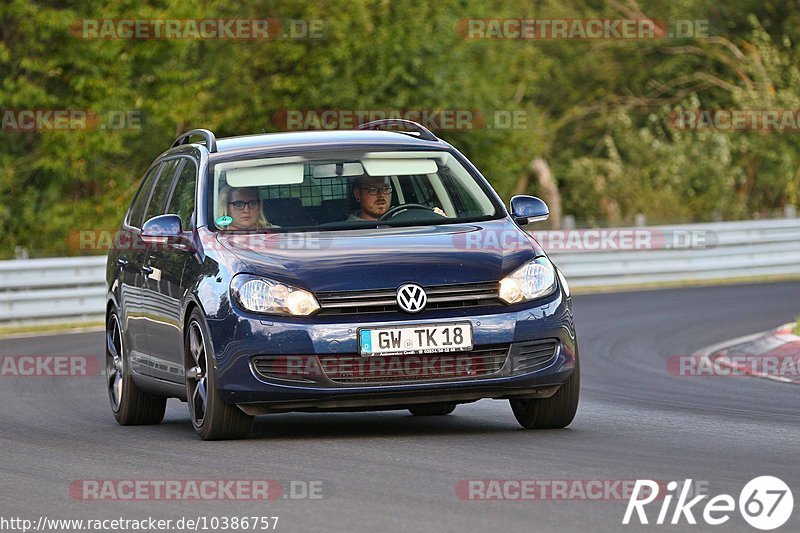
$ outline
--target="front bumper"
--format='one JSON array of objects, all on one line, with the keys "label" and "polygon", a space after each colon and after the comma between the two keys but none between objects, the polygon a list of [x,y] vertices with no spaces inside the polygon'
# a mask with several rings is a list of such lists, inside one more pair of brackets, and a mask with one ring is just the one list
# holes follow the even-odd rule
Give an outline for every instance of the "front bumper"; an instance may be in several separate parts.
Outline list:
[{"label": "front bumper", "polygon": [[[418,315],[401,315],[397,313],[376,313],[361,315],[312,317],[307,319],[270,317],[266,318],[235,311],[223,319],[208,321],[217,366],[217,387],[226,402],[235,404],[250,414],[290,411],[392,409],[415,403],[448,402],[467,402],[485,398],[524,398],[547,397],[553,394],[572,372],[577,354],[577,347],[570,301],[560,288],[552,295],[539,301],[515,306],[450,310],[434,310]],[[472,324],[474,347],[509,345],[509,356],[500,370],[487,375],[394,382],[346,383],[321,376],[305,383],[276,378],[257,372],[253,358],[276,356],[329,357],[337,355],[352,356],[357,353],[356,331],[360,327],[423,324],[469,320]],[[539,340],[554,341],[557,347],[545,364],[526,369],[516,364],[514,357],[515,347]]]}]

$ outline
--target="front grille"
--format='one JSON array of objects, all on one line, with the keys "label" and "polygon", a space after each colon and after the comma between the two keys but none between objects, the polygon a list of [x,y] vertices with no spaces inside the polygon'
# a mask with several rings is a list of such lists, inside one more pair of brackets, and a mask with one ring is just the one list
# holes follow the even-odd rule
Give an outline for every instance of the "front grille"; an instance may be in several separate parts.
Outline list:
[{"label": "front grille", "polygon": [[[385,290],[379,290],[325,292],[317,293],[316,296],[321,308],[318,314],[324,315],[343,314],[348,315],[369,313],[392,312],[400,311],[396,301],[396,289]],[[486,283],[478,283],[423,287],[428,297],[427,304],[424,310],[439,309],[455,309],[459,308],[497,305],[501,303],[498,297],[499,287],[499,282],[490,282]]]},{"label": "front grille", "polygon": [[437,354],[384,356],[363,357],[356,355],[333,355],[319,356],[321,366],[329,380],[337,383],[356,384],[417,382],[465,379],[489,376],[500,371],[505,364],[509,349],[509,344],[479,346],[468,352],[443,353]]},{"label": "front grille", "polygon": [[558,343],[555,339],[547,339],[549,340],[518,343],[513,344],[510,352],[512,364],[512,374],[518,374],[532,372],[536,371],[547,366],[557,353]]},{"label": "front grille", "polygon": [[315,381],[315,377],[321,376],[321,372],[317,369],[318,363],[315,356],[297,355],[280,355],[278,356],[260,356],[254,357],[252,361],[253,367],[257,373],[264,377],[268,378],[310,383]]},{"label": "front grille", "polygon": [[410,383],[479,378],[496,374],[505,367],[510,345],[506,343],[476,347],[468,352],[410,355],[395,355],[364,357],[354,354],[256,356],[252,360],[253,369],[261,376],[269,379],[305,383],[374,384],[397,383]]}]

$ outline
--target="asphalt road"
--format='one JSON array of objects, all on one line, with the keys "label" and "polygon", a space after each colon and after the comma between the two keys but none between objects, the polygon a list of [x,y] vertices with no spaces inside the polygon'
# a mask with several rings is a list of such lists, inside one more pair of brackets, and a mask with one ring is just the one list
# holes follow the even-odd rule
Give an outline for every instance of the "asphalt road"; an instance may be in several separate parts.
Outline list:
[{"label": "asphalt road", "polygon": [[[800,282],[577,296],[575,306],[582,361],[582,398],[576,421],[566,430],[540,432],[520,430],[506,401],[484,401],[458,407],[452,416],[416,419],[406,412],[276,415],[259,418],[249,441],[201,442],[194,434],[184,404],[170,399],[165,422],[154,427],[119,427],[109,409],[102,377],[0,377],[0,518],[164,518],[191,517],[279,516],[277,531],[589,531],[650,530],[655,526],[621,526],[627,500],[463,501],[455,494],[457,482],[466,479],[589,480],[696,480],[712,494],[738,494],[747,481],[761,475],[777,475],[793,489],[797,505],[784,531],[800,531],[800,418],[797,386],[744,377],[677,377],[666,372],[667,357],[690,353],[712,343],[774,327],[793,319],[800,310]],[[278,479],[286,492],[290,481],[322,481],[322,499],[259,501],[87,501],[70,494],[70,485],[78,480],[133,479],[145,480],[250,479]],[[0,355],[103,355],[103,334],[97,332],[0,340]],[[754,531],[736,511],[724,526],[660,526],[662,530]],[[655,521],[660,503],[653,503],[647,515]],[[702,524],[702,509],[694,514]]]}]

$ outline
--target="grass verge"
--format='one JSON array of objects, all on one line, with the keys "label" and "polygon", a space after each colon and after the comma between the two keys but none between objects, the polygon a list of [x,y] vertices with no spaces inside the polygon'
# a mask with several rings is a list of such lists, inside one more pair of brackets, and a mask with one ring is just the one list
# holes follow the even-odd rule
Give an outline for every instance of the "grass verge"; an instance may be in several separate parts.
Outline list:
[{"label": "grass verge", "polygon": [[68,322],[63,322],[44,324],[25,324],[5,326],[0,326],[0,338],[5,337],[28,336],[39,334],[53,334],[96,330],[101,328],[105,325],[101,319],[96,321]]}]

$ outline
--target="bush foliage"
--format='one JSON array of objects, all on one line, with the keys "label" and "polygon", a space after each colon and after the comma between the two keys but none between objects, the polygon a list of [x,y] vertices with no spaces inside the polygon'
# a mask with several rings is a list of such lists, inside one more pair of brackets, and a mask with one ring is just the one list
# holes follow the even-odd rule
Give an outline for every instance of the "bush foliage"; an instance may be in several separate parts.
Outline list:
[{"label": "bush foliage", "polygon": [[[131,129],[94,128],[29,132],[0,129],[0,257],[13,257],[15,246],[24,246],[35,256],[76,254],[70,235],[76,230],[116,228],[146,167],[183,130],[205,126],[221,136],[277,131],[276,117],[287,110],[479,110],[490,125],[497,113],[524,116],[524,127],[445,131],[439,132],[473,160],[506,200],[516,192],[541,193],[537,180],[527,175],[535,157],[547,161],[557,182],[565,213],[586,224],[625,224],[642,212],[651,222],[741,219],[800,203],[800,132],[679,130],[669,124],[676,111],[718,109],[800,109],[800,75],[797,43],[800,32],[798,1],[746,0],[724,6],[710,0],[643,1],[629,0],[546,0],[525,4],[508,0],[443,0],[423,3],[406,0],[258,0],[245,5],[215,0],[199,4],[168,0],[45,2],[9,0],[0,5],[0,109],[90,110],[102,117],[114,112],[134,112],[141,122]],[[320,20],[322,38],[251,40],[153,40],[89,39],[76,35],[73,24],[85,18],[122,19],[185,19],[208,18]],[[708,36],[632,40],[529,40],[465,39],[458,29],[466,18],[590,18],[654,18],[673,28],[681,20],[708,22]]]}]

